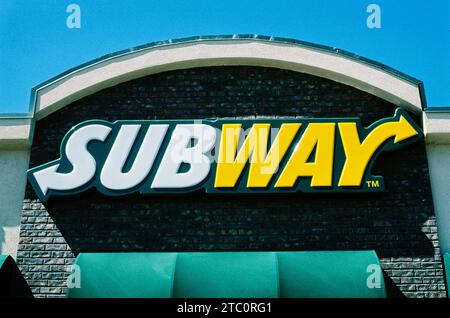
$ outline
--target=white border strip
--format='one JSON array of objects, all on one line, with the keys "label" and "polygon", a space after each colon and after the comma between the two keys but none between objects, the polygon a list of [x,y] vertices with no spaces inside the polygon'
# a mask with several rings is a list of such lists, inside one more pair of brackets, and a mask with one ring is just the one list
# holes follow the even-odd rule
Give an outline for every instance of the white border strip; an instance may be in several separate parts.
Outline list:
[{"label": "white border strip", "polygon": [[213,41],[174,44],[166,46],[152,47],[144,50],[116,56],[75,71],[37,90],[35,118],[40,119],[83,97],[90,95],[105,88],[116,85],[122,82],[148,75],[172,70],[206,66],[241,65],[273,67],[301,72],[330,79],[362,90],[416,113],[422,112],[419,87],[377,68],[357,60],[311,48],[302,47],[290,44],[252,40],[219,40]]},{"label": "white border strip", "polygon": [[424,133],[426,138],[426,142],[430,144],[450,144],[450,112],[438,112],[434,111],[432,112],[424,112],[423,117],[423,125]]},{"label": "white border strip", "polygon": [[34,126],[33,124],[33,120],[29,118],[0,118],[0,150],[5,149],[26,149],[31,147],[32,141],[33,130]]}]

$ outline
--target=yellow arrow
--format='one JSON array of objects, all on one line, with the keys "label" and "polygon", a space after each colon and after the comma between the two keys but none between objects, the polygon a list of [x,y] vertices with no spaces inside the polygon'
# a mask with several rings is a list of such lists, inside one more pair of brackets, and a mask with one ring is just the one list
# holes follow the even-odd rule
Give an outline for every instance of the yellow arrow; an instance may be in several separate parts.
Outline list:
[{"label": "yellow arrow", "polygon": [[394,137],[394,144],[412,137],[418,135],[417,131],[405,117],[400,116],[399,120],[381,124],[373,129],[367,136],[361,144],[356,123],[352,122],[344,122],[338,124],[341,137],[346,157],[346,159],[338,185],[341,186],[360,186],[364,173],[370,160],[378,148],[389,138]]}]

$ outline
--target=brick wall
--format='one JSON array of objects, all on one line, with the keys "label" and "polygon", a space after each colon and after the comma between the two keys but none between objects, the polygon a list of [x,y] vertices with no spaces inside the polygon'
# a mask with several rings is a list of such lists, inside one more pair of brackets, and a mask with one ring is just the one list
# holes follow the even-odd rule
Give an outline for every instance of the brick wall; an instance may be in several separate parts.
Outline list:
[{"label": "brick wall", "polygon": [[[41,297],[64,296],[67,270],[79,252],[146,251],[234,251],[375,249],[381,260],[391,296],[426,297],[442,297],[446,295],[424,144],[419,143],[398,151],[381,155],[371,172],[384,176],[386,191],[380,194],[332,194],[324,195],[290,194],[267,197],[244,195],[227,196],[206,195],[201,191],[188,194],[152,196],[133,195],[117,198],[102,196],[94,190],[76,196],[56,198],[44,205],[37,198],[28,184],[24,201],[18,257],[19,266],[36,296]],[[285,70],[254,67],[211,67],[175,71],[153,75],[121,84],[84,98],[37,122],[30,162],[30,168],[58,158],[61,139],[72,126],[87,119],[103,119],[111,121],[122,119],[196,119],[216,117],[251,116],[361,117],[365,126],[381,118],[393,116],[395,105],[348,86],[317,77]]]}]

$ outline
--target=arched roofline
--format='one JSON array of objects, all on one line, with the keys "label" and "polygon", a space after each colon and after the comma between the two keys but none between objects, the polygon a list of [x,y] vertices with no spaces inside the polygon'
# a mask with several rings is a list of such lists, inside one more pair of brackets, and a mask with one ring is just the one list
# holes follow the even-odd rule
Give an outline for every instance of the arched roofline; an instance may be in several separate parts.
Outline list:
[{"label": "arched roofline", "polygon": [[167,41],[155,42],[106,55],[66,71],[33,88],[30,107],[31,116],[38,120],[45,117],[79,99],[111,86],[144,76],[172,70],[211,66],[235,66],[239,65],[272,67],[305,73],[333,80],[367,92],[416,113],[420,113],[426,107],[422,82],[414,78],[375,61],[339,49],[291,39],[254,35],[224,35],[222,36],[200,36]]}]

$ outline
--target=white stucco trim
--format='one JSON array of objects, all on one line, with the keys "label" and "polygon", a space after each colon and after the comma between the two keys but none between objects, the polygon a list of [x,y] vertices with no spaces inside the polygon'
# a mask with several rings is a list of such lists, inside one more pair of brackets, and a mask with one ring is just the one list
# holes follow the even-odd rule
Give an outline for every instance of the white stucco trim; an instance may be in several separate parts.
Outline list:
[{"label": "white stucco trim", "polygon": [[429,112],[425,111],[423,114],[423,125],[424,133],[426,137],[426,142],[429,144],[450,144],[450,111],[437,111]]},{"label": "white stucco trim", "polygon": [[33,130],[33,120],[30,118],[0,118],[0,149],[25,149],[30,148],[32,142]]},{"label": "white stucco trim", "polygon": [[426,147],[432,194],[439,236],[440,246],[442,253],[450,252],[450,192],[449,188],[450,172],[450,143],[445,144],[441,143],[428,143]]},{"label": "white stucco trim", "polygon": [[8,254],[15,258],[17,254],[22,210],[26,183],[26,173],[29,163],[30,149],[0,149],[0,170],[1,174],[0,191],[0,250],[1,254]]},{"label": "white stucco trim", "polygon": [[291,70],[310,74],[330,79],[356,88],[365,91],[416,113],[420,113],[422,109],[420,90],[417,85],[381,69],[356,59],[311,47],[304,47],[292,44],[267,41],[245,40],[231,40],[202,41],[191,43],[183,43],[152,47],[145,49],[116,55],[75,70],[37,89],[35,103],[35,118],[38,120],[83,97],[119,83],[147,75],[172,70],[206,66],[235,65],[265,66]]},{"label": "white stucco trim", "polygon": [[440,245],[442,253],[450,252],[450,185],[450,112],[446,111],[435,111],[423,112],[423,126],[425,137],[429,171],[432,194],[437,223]]}]

